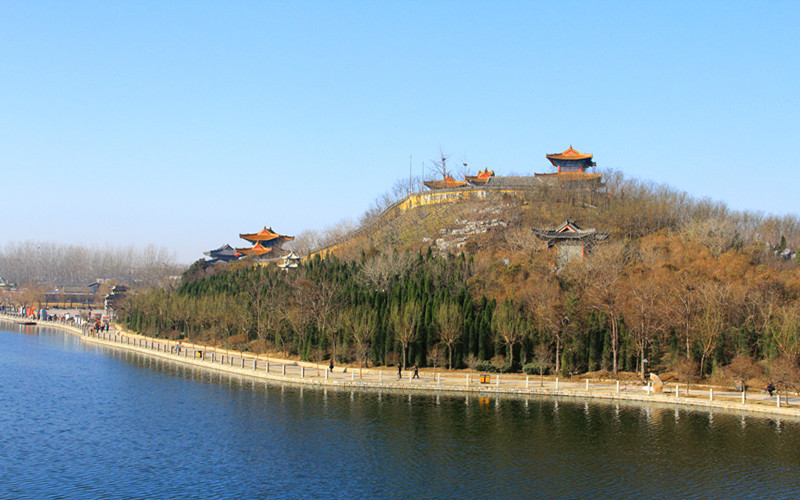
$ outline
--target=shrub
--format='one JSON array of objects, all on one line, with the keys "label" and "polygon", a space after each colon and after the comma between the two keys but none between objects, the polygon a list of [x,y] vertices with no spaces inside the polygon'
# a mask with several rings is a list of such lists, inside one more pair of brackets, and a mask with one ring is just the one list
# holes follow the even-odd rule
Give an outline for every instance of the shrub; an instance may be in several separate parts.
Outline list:
[{"label": "shrub", "polygon": [[491,360],[485,360],[477,362],[476,367],[476,371],[481,371],[491,373],[507,373],[511,371],[511,365],[508,363],[506,363],[504,357],[500,356],[503,358],[502,363],[494,358]]},{"label": "shrub", "polygon": [[528,363],[523,366],[523,372],[528,375],[539,375],[539,365],[534,362],[530,362],[532,363]]},{"label": "shrub", "polygon": [[483,370],[480,368],[482,362],[478,360],[474,354],[471,353],[466,357],[465,362],[469,369],[474,371],[479,370]]}]

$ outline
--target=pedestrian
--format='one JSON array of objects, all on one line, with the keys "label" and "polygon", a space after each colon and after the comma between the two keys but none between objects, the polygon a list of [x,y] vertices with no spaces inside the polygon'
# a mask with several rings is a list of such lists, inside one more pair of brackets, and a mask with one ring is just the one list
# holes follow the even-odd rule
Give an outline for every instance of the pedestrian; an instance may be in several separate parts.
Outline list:
[{"label": "pedestrian", "polygon": [[768,392],[770,397],[772,397],[775,390],[775,388],[771,380],[766,388],[767,393]]},{"label": "pedestrian", "polygon": [[334,370],[334,362],[332,357],[330,361],[329,368],[330,372],[333,372]]},{"label": "pedestrian", "polygon": [[417,365],[414,365],[413,370],[413,374],[412,379],[414,378],[419,379],[419,376],[418,369]]},{"label": "pedestrian", "polygon": [[402,366],[398,363],[397,367],[398,369],[398,379],[401,379],[402,377]]}]

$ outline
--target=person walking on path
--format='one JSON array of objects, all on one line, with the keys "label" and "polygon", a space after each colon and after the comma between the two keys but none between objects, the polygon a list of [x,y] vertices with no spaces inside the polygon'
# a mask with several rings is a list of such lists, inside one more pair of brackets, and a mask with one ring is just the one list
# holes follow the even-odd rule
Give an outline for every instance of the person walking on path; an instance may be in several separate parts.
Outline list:
[{"label": "person walking on path", "polygon": [[334,371],[334,363],[333,358],[331,358],[329,366],[329,369],[331,373]]},{"label": "person walking on path", "polygon": [[398,379],[401,379],[402,377],[402,367],[398,362],[397,368],[398,366]]},{"label": "person walking on path", "polygon": [[419,379],[419,376],[418,369],[417,365],[414,365],[413,370],[413,374],[412,379],[417,378],[415,379]]}]

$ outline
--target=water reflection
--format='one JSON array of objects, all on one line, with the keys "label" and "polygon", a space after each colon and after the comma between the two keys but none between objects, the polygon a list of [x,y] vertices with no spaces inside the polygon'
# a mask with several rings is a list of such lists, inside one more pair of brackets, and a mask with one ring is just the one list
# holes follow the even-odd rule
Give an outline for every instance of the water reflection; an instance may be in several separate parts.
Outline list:
[{"label": "water reflection", "polygon": [[[0,377],[0,441],[0,461],[0,498],[30,486],[30,496],[87,496],[158,497],[209,496],[303,497],[321,495],[337,497],[413,496],[420,497],[628,497],[657,496],[693,498],[767,496],[762,488],[766,477],[776,497],[800,496],[800,481],[794,473],[799,464],[800,426],[794,421],[613,402],[607,403],[565,398],[500,397],[372,391],[294,386],[187,366],[126,351],[83,344],[73,337],[39,332],[27,334],[0,334],[0,347],[6,355]],[[122,466],[128,475],[108,482]],[[203,491],[195,490],[199,477],[203,478]]]}]

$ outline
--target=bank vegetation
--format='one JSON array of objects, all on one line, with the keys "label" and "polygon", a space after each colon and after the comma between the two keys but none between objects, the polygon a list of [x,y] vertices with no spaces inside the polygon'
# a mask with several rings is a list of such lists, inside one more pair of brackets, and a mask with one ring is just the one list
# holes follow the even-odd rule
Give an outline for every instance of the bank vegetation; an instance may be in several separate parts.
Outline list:
[{"label": "bank vegetation", "polygon": [[[410,365],[572,375],[601,371],[612,377],[620,372],[670,372],[675,378],[689,382],[701,379],[761,383],[769,377],[778,387],[797,389],[800,378],[800,272],[792,250],[800,244],[800,224],[796,218],[731,211],[724,204],[696,199],[667,187],[625,179],[619,173],[607,173],[607,193],[543,187],[525,196],[416,208],[350,240],[340,238],[335,256],[311,259],[293,273],[239,263],[202,270],[202,265],[192,266],[179,287],[151,289],[131,295],[120,312],[126,326],[150,335],[191,340],[318,361],[329,359],[361,365]],[[598,245],[582,260],[555,270],[550,252],[532,235],[531,228],[555,228],[567,218],[610,234],[607,242]],[[443,251],[429,242],[455,221],[484,216],[488,210],[505,224],[472,236],[456,251]]]}]

